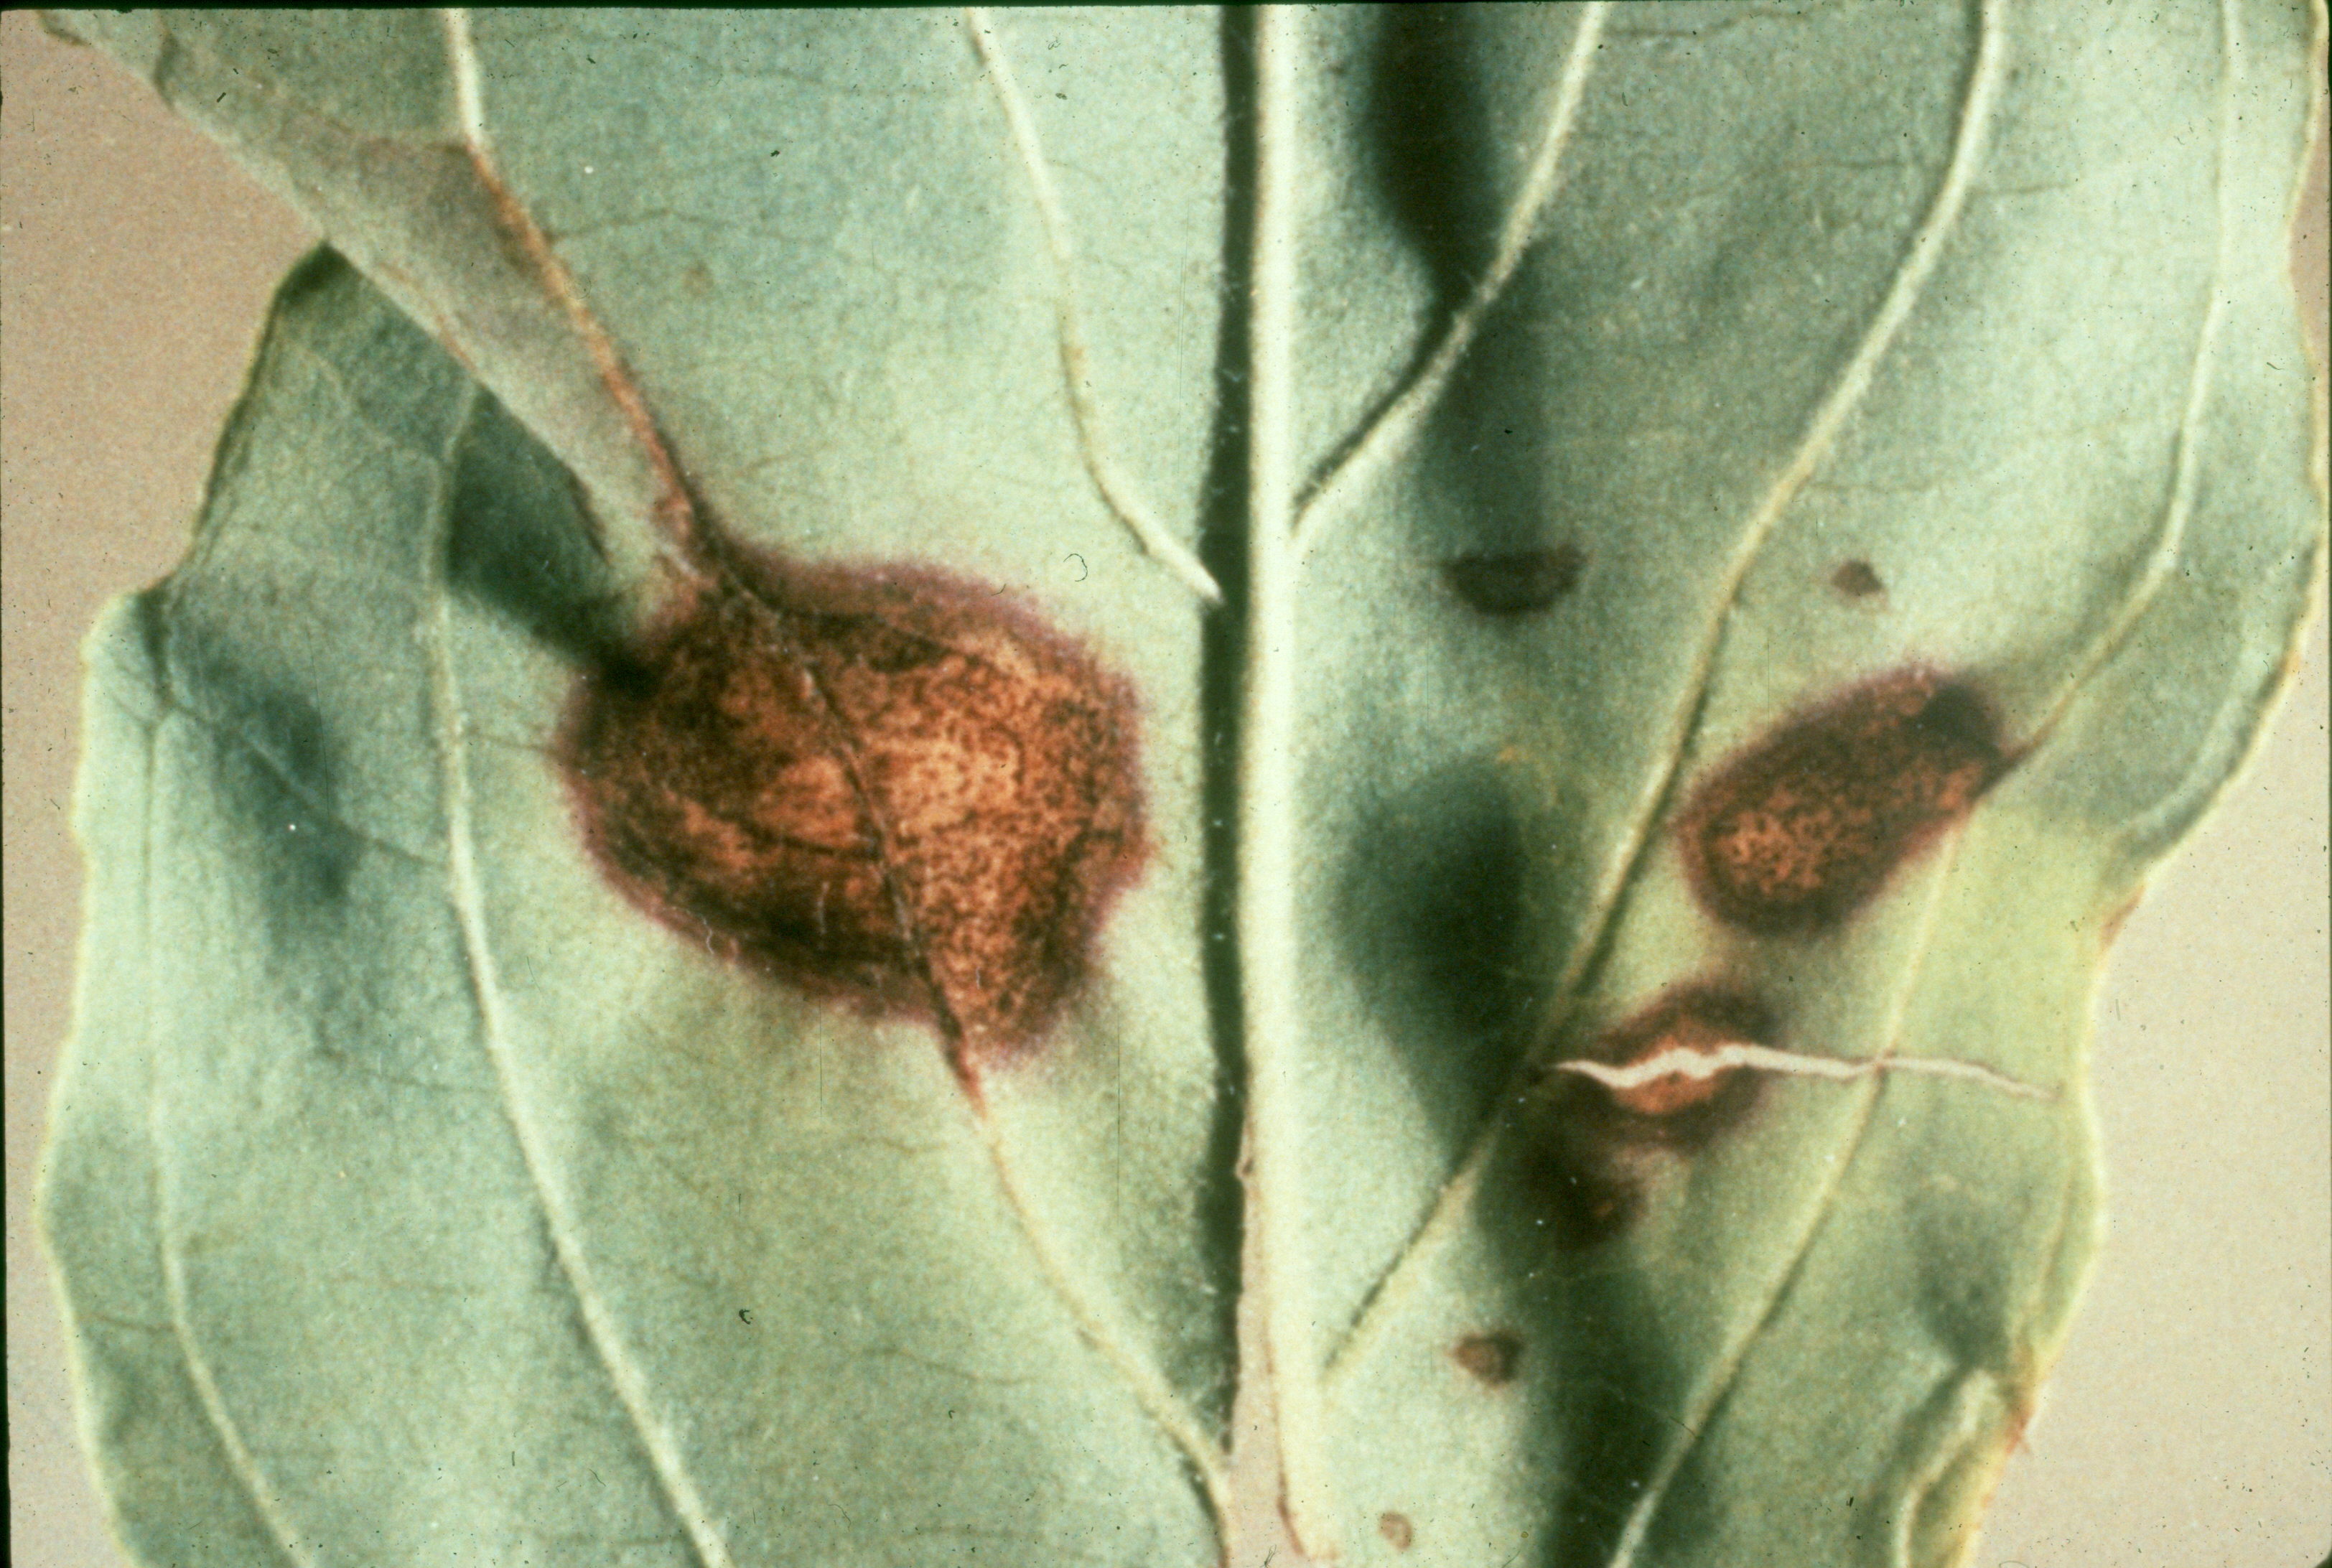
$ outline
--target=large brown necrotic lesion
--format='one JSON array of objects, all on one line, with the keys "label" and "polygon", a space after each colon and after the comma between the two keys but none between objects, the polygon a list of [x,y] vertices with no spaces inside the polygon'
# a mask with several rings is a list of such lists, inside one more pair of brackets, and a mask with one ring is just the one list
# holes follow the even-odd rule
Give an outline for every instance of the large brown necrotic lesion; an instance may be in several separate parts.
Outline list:
[{"label": "large brown necrotic lesion", "polygon": [[1144,854],[1133,708],[1131,692],[1066,638],[977,586],[929,571],[811,569],[737,554],[728,573],[686,591],[622,660],[583,679],[570,710],[559,750],[587,842],[615,884],[653,917],[714,951],[826,999],[936,1023],[961,1066],[1004,1054],[1037,1037],[1082,980],[1102,916]]}]

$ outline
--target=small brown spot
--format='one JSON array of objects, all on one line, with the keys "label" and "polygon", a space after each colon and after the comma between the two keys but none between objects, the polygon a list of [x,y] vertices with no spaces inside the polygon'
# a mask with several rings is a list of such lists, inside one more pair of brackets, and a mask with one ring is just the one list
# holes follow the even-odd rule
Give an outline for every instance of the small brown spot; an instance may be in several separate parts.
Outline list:
[{"label": "small brown spot", "polygon": [[1480,613],[1501,617],[1544,611],[1576,586],[1585,561],[1582,550],[1568,542],[1546,549],[1507,553],[1475,554],[1458,558],[1444,565],[1445,577],[1459,598]]},{"label": "small brown spot", "polygon": [[1489,1388],[1502,1388],[1514,1381],[1524,1346],[1519,1335],[1506,1330],[1467,1334],[1458,1342],[1449,1353],[1458,1366]]},{"label": "small brown spot", "polygon": [[2002,1432],[2001,1446],[2006,1453],[2012,1455],[2023,1448],[2028,1429],[2036,1409],[2036,1401],[2028,1390],[2014,1390]]},{"label": "small brown spot", "polygon": [[683,288],[692,297],[701,298],[712,292],[713,282],[712,272],[702,261],[695,261],[684,269],[680,276]]},{"label": "small brown spot", "polygon": [[1874,894],[1893,869],[1964,817],[2006,766],[1991,714],[1971,687],[1916,668],[1882,677],[1782,728],[1731,761],[1700,787],[1679,825],[1688,869],[1702,903],[1726,923],[1760,933],[1802,932],[1832,927]]},{"label": "small brown spot", "polygon": [[1132,693],[1077,646],[979,586],[927,571],[810,569],[732,550],[733,574],[683,594],[620,663],[579,682],[558,747],[586,843],[613,884],[649,915],[721,956],[873,1014],[919,1017],[936,1023],[961,1067],[1007,1053],[1037,1036],[1082,980],[1102,917],[1144,854]]},{"label": "small brown spot", "polygon": [[1396,1550],[1406,1551],[1414,1542],[1414,1528],[1407,1516],[1400,1513],[1388,1511],[1381,1514],[1378,1525],[1381,1534]]},{"label": "small brown spot", "polygon": [[1831,578],[1833,588],[1850,597],[1859,598],[1883,593],[1886,586],[1868,561],[1849,559],[1839,566]]},{"label": "small brown spot", "polygon": [[2117,942],[2126,922],[2140,904],[2143,899],[2145,890],[2142,886],[2133,892],[2106,918],[2101,929],[2101,947],[2109,947]]}]

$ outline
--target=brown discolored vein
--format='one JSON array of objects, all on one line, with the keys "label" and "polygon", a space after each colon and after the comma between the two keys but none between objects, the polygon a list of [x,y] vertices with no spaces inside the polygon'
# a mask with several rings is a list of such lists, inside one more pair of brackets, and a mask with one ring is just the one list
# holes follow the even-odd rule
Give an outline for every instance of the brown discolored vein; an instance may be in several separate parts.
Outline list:
[{"label": "brown discolored vein", "polygon": [[547,290],[573,326],[601,381],[638,445],[656,482],[655,521],[660,531],[689,559],[701,564],[704,548],[687,487],[645,398],[608,333],[592,312],[572,276],[525,206],[509,190],[482,148],[472,143],[468,157],[502,227],[541,278]]},{"label": "brown discolored vein", "polygon": [[454,81],[464,153],[515,257],[537,274],[550,297],[568,320],[655,480],[655,522],[688,564],[702,569],[710,556],[688,487],[645,397],[612,339],[530,209],[502,178],[490,150],[468,10],[452,7],[444,13],[449,62]]}]

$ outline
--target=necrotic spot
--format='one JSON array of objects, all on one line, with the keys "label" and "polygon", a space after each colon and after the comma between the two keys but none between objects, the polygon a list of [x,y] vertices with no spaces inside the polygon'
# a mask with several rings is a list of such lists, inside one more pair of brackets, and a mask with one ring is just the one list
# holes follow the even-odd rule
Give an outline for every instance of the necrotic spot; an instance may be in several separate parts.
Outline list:
[{"label": "necrotic spot", "polygon": [[1448,562],[1443,570],[1457,596],[1476,610],[1487,615],[1502,617],[1544,611],[1575,587],[1584,563],[1584,554],[1573,544],[1564,543],[1552,548],[1508,553],[1472,554]]},{"label": "necrotic spot", "polygon": [[804,569],[765,557],[739,556],[733,576],[688,592],[629,651],[579,683],[559,747],[585,840],[612,883],[654,918],[720,954],[830,1000],[935,1022],[961,1066],[1003,1055],[1035,1039],[1082,980],[1102,917],[1144,854],[1133,695],[1077,646],[976,586],[928,571]]},{"label": "necrotic spot", "polygon": [[1488,1388],[1501,1388],[1511,1382],[1516,1375],[1524,1346],[1519,1336],[1508,1331],[1495,1331],[1467,1334],[1452,1348],[1451,1356],[1459,1367]]},{"label": "necrotic spot", "polygon": [[[1626,1229],[1640,1212],[1654,1155],[1694,1153],[1743,1122],[1755,1105],[1760,1084],[1755,1073],[1729,1069],[1700,1077],[1678,1072],[1620,1089],[1569,1072],[1553,1074],[1527,1127],[1530,1152],[1523,1168],[1529,1196],[1561,1244],[1579,1248],[1606,1240]],[[1620,1067],[1676,1053],[1713,1051],[1726,1044],[1773,1045],[1778,1032],[1770,1010],[1747,994],[1725,985],[1697,984],[1673,990],[1597,1036],[1585,1054],[1591,1059]]]},{"label": "necrotic spot", "polygon": [[1833,574],[1831,580],[1833,587],[1842,593],[1854,598],[1863,598],[1884,592],[1884,584],[1868,562],[1859,559],[1850,559],[1841,563]]},{"label": "necrotic spot", "polygon": [[1759,933],[1805,932],[1833,927],[1877,892],[1892,869],[1963,817],[2005,766],[1993,719],[1972,688],[1921,669],[1883,676],[1782,729],[1741,754],[1699,788],[1679,825],[1688,868],[1700,899],[1719,919]]}]

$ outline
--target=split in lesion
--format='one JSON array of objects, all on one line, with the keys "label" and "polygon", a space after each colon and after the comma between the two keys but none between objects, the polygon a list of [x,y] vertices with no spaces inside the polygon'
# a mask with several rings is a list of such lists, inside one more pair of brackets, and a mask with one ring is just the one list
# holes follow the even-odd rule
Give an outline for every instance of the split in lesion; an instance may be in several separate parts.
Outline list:
[{"label": "split in lesion", "polygon": [[1617,1065],[1587,1058],[1568,1058],[1547,1064],[1544,1072],[1575,1074],[1616,1091],[1640,1090],[1671,1077],[1687,1083],[1706,1081],[1737,1070],[1839,1081],[1854,1081],[1883,1073],[1898,1072],[1972,1082],[2016,1098],[2054,1102],[2058,1091],[2031,1085],[1977,1063],[1952,1058],[1883,1056],[1863,1058],[1830,1056],[1783,1050],[1744,1040],[1727,1040],[1710,1044],[1670,1047],[1637,1061]]}]

